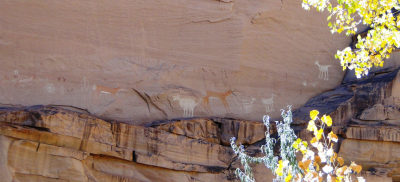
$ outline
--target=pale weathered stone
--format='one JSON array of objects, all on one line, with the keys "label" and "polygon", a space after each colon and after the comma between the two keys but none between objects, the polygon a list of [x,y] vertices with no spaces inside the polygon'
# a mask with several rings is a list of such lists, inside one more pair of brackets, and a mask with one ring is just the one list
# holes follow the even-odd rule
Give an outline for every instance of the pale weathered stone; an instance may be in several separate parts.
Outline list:
[{"label": "pale weathered stone", "polygon": [[[362,165],[370,163],[376,163],[385,164],[389,162],[396,161],[400,160],[400,143],[380,141],[372,141],[362,140],[346,139],[341,143],[340,151],[338,155],[342,157],[346,163],[350,163],[352,161]],[[362,169],[367,170],[366,167]]]},{"label": "pale weathered stone", "polygon": [[38,175],[50,178],[63,179],[77,181],[87,181],[87,177],[84,173],[82,163],[78,160],[74,158],[70,157],[57,156],[50,153],[48,153],[44,150],[38,150],[40,147],[39,143],[21,140],[17,140],[12,143],[10,147],[8,159],[9,166],[17,173],[30,174]]},{"label": "pale weathered stone", "polygon": [[399,128],[395,126],[373,126],[357,125],[353,125],[349,127],[347,127],[346,137],[350,139],[369,140],[385,141],[400,142],[400,128]]},{"label": "pale weathered stone", "polygon": [[61,179],[45,177],[40,175],[30,174],[19,173],[15,173],[14,176],[14,181],[17,182],[28,182],[26,181],[33,182],[69,182],[70,180],[65,179]]},{"label": "pale weathered stone", "polygon": [[113,132],[116,138],[117,146],[122,148],[126,148],[135,151],[138,157],[135,160],[139,163],[167,168],[171,169],[193,171],[203,172],[212,171],[220,171],[226,169],[229,165],[230,160],[233,156],[233,151],[228,147],[223,146],[196,139],[190,139],[185,136],[177,135],[155,128],[147,128],[119,123],[113,125]]},{"label": "pale weathered stone", "polygon": [[12,182],[13,180],[13,174],[12,174],[8,164],[8,160],[9,150],[11,144],[13,140],[13,139],[0,135],[0,177],[1,181],[8,182]]},{"label": "pale weathered stone", "polygon": [[385,107],[381,104],[376,104],[376,105],[363,111],[360,117],[360,119],[365,120],[385,120],[387,117],[387,115],[385,111]]},{"label": "pale weathered stone", "polygon": [[133,181],[228,181],[227,174],[223,173],[201,173],[185,171],[179,171],[151,166],[141,164],[118,159],[114,158],[110,158],[106,156],[92,156],[86,159],[84,163],[89,169],[92,175],[100,182],[104,182]]},{"label": "pale weathered stone", "polygon": [[387,110],[387,119],[390,120],[396,120],[400,119],[400,111],[398,107],[392,106],[391,107],[387,107],[386,112]]},{"label": "pale weathered stone", "polygon": [[36,151],[40,153],[44,153],[50,155],[66,157],[74,158],[78,160],[83,160],[88,156],[87,152],[84,152],[72,149],[55,146],[46,144],[39,143],[37,148]]}]

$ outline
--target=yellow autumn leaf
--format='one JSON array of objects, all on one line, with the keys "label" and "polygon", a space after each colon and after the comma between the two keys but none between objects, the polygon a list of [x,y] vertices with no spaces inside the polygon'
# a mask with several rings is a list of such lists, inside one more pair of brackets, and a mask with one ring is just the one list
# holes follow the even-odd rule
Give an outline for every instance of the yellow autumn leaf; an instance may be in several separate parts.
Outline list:
[{"label": "yellow autumn leaf", "polygon": [[338,157],[337,160],[339,163],[341,167],[344,163],[344,159],[342,157]]},{"label": "yellow autumn leaf", "polygon": [[307,128],[309,131],[314,131],[316,128],[314,120],[310,120]]},{"label": "yellow autumn leaf", "polygon": [[362,166],[358,165],[353,162],[352,162],[349,168],[354,171],[358,173],[360,173],[362,169]]},{"label": "yellow autumn leaf", "polygon": [[302,142],[300,138],[298,138],[293,144],[292,146],[296,149],[300,148],[299,147],[299,144]]},{"label": "yellow autumn leaf", "polygon": [[321,159],[317,154],[314,158],[314,161],[320,164],[321,163]]},{"label": "yellow autumn leaf", "polygon": [[316,110],[312,110],[311,112],[310,110],[310,116],[312,120],[315,120],[317,117],[319,113],[320,112]]},{"label": "yellow autumn leaf", "polygon": [[306,168],[304,166],[302,161],[298,162],[298,165],[301,169],[306,170]]},{"label": "yellow autumn leaf", "polygon": [[282,160],[280,160],[278,166],[278,167],[275,171],[275,173],[279,176],[283,176],[283,164]]},{"label": "yellow autumn leaf", "polygon": [[333,156],[331,156],[330,161],[333,163],[337,156],[337,153],[335,152],[333,152]]},{"label": "yellow autumn leaf", "polygon": [[292,176],[289,172],[288,174],[285,178],[285,182],[289,182],[292,178]]},{"label": "yellow autumn leaf", "polygon": [[307,160],[303,162],[303,165],[306,171],[309,167],[310,162],[311,164],[311,160]]},{"label": "yellow autumn leaf", "polygon": [[313,144],[314,143],[318,142],[318,141],[314,136],[311,141],[309,142]]},{"label": "yellow autumn leaf", "polygon": [[323,133],[323,129],[319,129],[315,134],[316,135],[316,139],[319,140],[321,139]]},{"label": "yellow autumn leaf", "polygon": [[321,119],[326,125],[327,123],[327,125],[329,128],[332,124],[332,118],[329,116],[324,115]]},{"label": "yellow autumn leaf", "polygon": [[314,160],[313,166],[315,167],[316,171],[319,171],[320,169],[318,163],[315,161]]},{"label": "yellow autumn leaf", "polygon": [[308,145],[309,144],[305,141],[303,141],[302,143],[306,148]]},{"label": "yellow autumn leaf", "polygon": [[330,176],[331,180],[331,182],[336,182],[337,180],[335,177],[330,174],[327,174]]},{"label": "yellow autumn leaf", "polygon": [[346,165],[340,168],[336,169],[336,174],[339,178],[340,177],[344,176],[344,172],[347,170],[347,166]]},{"label": "yellow autumn leaf", "polygon": [[295,181],[301,181],[302,177],[302,176],[299,172],[296,176]]},{"label": "yellow autumn leaf", "polygon": [[333,140],[331,141],[337,142],[338,140],[338,136],[331,131],[328,135],[328,139]]}]

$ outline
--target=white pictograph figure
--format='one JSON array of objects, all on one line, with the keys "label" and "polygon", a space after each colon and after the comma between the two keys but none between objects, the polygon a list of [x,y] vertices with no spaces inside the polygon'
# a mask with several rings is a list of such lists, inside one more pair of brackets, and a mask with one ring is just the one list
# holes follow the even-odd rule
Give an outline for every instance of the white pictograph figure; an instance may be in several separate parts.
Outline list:
[{"label": "white pictograph figure", "polygon": [[46,91],[50,93],[53,93],[55,91],[55,87],[54,84],[50,83],[48,83],[45,87]]},{"label": "white pictograph figure", "polygon": [[317,84],[317,83],[318,82],[313,82],[315,83],[309,83],[315,88]]},{"label": "white pictograph figure", "polygon": [[30,78],[24,79],[19,80],[16,84],[22,87],[24,87],[32,84],[33,79],[37,78],[34,76],[36,75],[32,75]]},{"label": "white pictograph figure", "polygon": [[243,103],[245,110],[246,115],[247,113],[251,112],[251,110],[253,103],[256,99],[255,98],[251,98],[251,100],[249,99],[250,100],[245,99],[241,99],[243,100]]},{"label": "white pictograph figure", "polygon": [[320,71],[319,76],[318,78],[326,80],[328,80],[329,77],[328,68],[332,66],[330,65],[319,65],[319,61],[316,61],[315,63],[319,68]]},{"label": "white pictograph figure", "polygon": [[265,106],[266,110],[266,112],[269,112],[274,111],[273,102],[274,104],[273,100],[273,96],[274,98],[275,94],[272,94],[271,98],[266,99],[262,98],[262,101]]},{"label": "white pictograph figure", "polygon": [[15,70],[14,73],[14,77],[17,78],[18,76],[18,70]]},{"label": "white pictograph figure", "polygon": [[63,85],[61,85],[60,92],[61,95],[64,95],[64,89]]},{"label": "white pictograph figure", "polygon": [[108,87],[99,85],[98,84],[94,84],[92,87],[93,91],[93,98],[94,98],[98,101],[99,96],[103,95],[101,94],[112,95],[116,97],[114,98],[118,98],[118,94],[120,91],[124,91],[127,92],[125,90],[119,87],[117,88]]},{"label": "white pictograph figure", "polygon": [[184,98],[180,97],[180,95],[176,95],[178,96],[173,96],[173,100],[179,100],[180,107],[181,106],[184,110],[184,117],[193,117],[193,112],[194,108],[198,105],[193,98],[188,98],[190,97]]},{"label": "white pictograph figure", "polygon": [[87,80],[85,76],[84,77],[81,81],[81,85],[82,85],[81,91],[86,91],[90,90],[89,81],[90,80]]}]

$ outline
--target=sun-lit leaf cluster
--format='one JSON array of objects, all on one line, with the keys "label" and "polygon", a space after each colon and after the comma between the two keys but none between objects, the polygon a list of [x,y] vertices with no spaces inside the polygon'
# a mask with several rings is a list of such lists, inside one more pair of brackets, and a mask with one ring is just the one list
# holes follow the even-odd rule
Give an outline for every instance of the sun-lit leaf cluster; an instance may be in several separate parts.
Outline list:
[{"label": "sun-lit leaf cluster", "polygon": [[[292,114],[289,106],[288,112],[282,111],[283,121],[275,121],[280,143],[280,156],[274,156],[273,148],[276,142],[276,140],[270,136],[270,123],[268,115],[263,117],[264,124],[267,128],[266,134],[266,144],[261,146],[261,151],[266,155],[262,157],[252,157],[246,154],[243,145],[236,146],[235,142],[235,138],[231,138],[231,146],[243,166],[244,170],[237,168],[235,173],[239,177],[241,181],[251,182],[255,181],[250,165],[252,163],[256,164],[263,163],[268,168],[272,170],[275,176],[274,182],[287,182],[291,181],[300,182],[319,182],[325,180],[329,182],[351,182],[357,179],[360,182],[366,181],[361,177],[355,178],[353,174],[361,172],[362,167],[352,162],[349,166],[345,165],[343,158],[339,157],[333,148],[334,144],[338,142],[338,136],[331,132],[326,135],[324,131],[326,127],[332,126],[332,117],[324,115],[319,119],[319,112],[315,110],[310,112],[311,119],[307,127],[309,131],[313,132],[314,136],[310,142],[303,141],[296,136],[293,130],[290,126],[292,122]],[[303,158],[299,161],[297,161],[296,152],[301,152]],[[314,149],[309,149],[311,145]]]},{"label": "sun-lit leaf cluster", "polygon": [[334,1],[335,5],[331,4],[330,0],[303,0],[302,8],[308,10],[312,7],[320,11],[328,10],[330,14],[327,19],[332,33],[345,31],[347,36],[357,33],[357,25],[362,23],[372,28],[365,37],[357,36],[358,41],[356,45],[357,50],[353,50],[349,47],[348,47],[341,51],[338,50],[335,58],[340,59],[344,71],[346,68],[355,69],[357,77],[368,74],[368,70],[373,66],[383,66],[383,58],[389,58],[389,54],[397,47],[399,47],[400,39],[400,33],[398,29],[400,26],[400,18],[396,17],[400,8],[398,0],[340,0]]},{"label": "sun-lit leaf cluster", "polygon": [[[332,132],[325,135],[325,128],[332,126],[332,120],[330,116],[323,115],[320,119],[318,116],[319,112],[316,110],[314,110],[310,112],[311,119],[306,129],[313,132],[314,136],[310,142],[310,144],[314,149],[313,151],[307,147],[308,145],[299,139],[293,145],[295,149],[303,154],[303,158],[298,165],[304,172],[303,176],[299,176],[299,178],[303,178],[303,181],[321,181],[325,178],[331,182],[338,182],[343,181],[348,182],[353,181],[352,177],[354,177],[352,174],[361,172],[362,167],[352,162],[350,166],[345,166],[343,158],[339,157],[333,148],[334,144],[338,142],[338,136]],[[359,182],[363,180],[362,178],[359,178]]]}]

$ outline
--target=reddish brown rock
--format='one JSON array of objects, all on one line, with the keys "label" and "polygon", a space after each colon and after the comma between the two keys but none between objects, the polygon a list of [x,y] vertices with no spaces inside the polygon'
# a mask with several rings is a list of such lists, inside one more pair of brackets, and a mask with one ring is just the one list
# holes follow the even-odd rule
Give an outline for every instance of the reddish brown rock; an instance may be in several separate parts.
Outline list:
[{"label": "reddish brown rock", "polygon": [[226,170],[233,155],[233,152],[231,148],[207,142],[197,139],[190,139],[185,136],[172,134],[163,130],[130,125],[120,123],[113,125],[113,133],[115,133],[117,147],[129,149],[135,151],[136,162],[149,165],[158,166],[171,169],[189,171],[207,172]]},{"label": "reddish brown rock", "polygon": [[[266,128],[263,123],[256,122],[250,121],[236,120],[224,119],[215,119],[211,120],[207,119],[195,119],[191,120],[185,120],[164,124],[160,124],[155,127],[173,133],[190,137],[191,138],[196,138],[213,143],[225,145],[230,147],[230,139],[234,136],[236,140],[236,144],[252,144],[265,138],[265,134]],[[271,134],[275,133],[273,124],[270,129]]]},{"label": "reddish brown rock", "polygon": [[199,139],[212,143],[220,144],[221,132],[218,126],[212,121],[208,119],[195,119],[191,120],[182,120],[171,123],[166,124],[162,124],[156,128],[169,132],[180,135],[183,135],[192,138]]},{"label": "reddish brown rock", "polygon": [[103,120],[86,115],[82,114],[74,113],[70,111],[66,110],[62,110],[55,108],[43,108],[41,109],[32,109],[28,111],[19,111],[10,113],[6,113],[1,116],[0,121],[43,128],[52,133],[67,136],[78,138],[85,140],[102,143],[109,145],[115,145],[115,141],[111,132],[111,124]]},{"label": "reddish brown rock", "polygon": [[[237,146],[239,143],[243,144],[252,144],[265,138],[265,134],[266,128],[264,124],[259,122],[247,121],[238,120],[226,119],[218,119],[215,121],[221,124],[221,143],[224,145],[230,146],[230,141],[232,137],[235,137]],[[271,134],[275,133],[274,132],[273,128],[275,127],[271,126],[270,131]]]},{"label": "reddish brown rock", "polygon": [[[185,107],[181,107],[178,101],[172,99],[173,94],[179,94],[183,97],[194,98],[195,104],[193,109],[193,117],[227,117],[256,121],[260,121],[266,113],[277,119],[281,116],[279,110],[290,104],[297,109],[311,97],[320,92],[332,89],[340,83],[345,73],[333,58],[337,50],[348,46],[349,38],[344,35],[331,34],[326,24],[326,14],[303,10],[299,1],[285,3],[278,0],[236,0],[215,1],[203,0],[196,1],[184,0],[119,2],[97,1],[48,2],[40,0],[26,1],[7,1],[2,3],[0,9],[1,24],[0,31],[0,58],[2,65],[0,80],[1,94],[0,103],[5,104],[30,106],[35,105],[60,105],[87,110],[90,114],[109,120],[116,120],[138,125],[147,124],[156,120],[166,120],[191,117],[184,114]],[[223,99],[210,97],[209,104],[204,104],[201,98],[208,98],[207,93],[226,93],[231,90],[237,92]],[[321,65],[330,65],[328,72],[319,69]],[[273,102],[270,107],[262,101],[272,98]],[[327,73],[325,77],[318,76]]]}]

